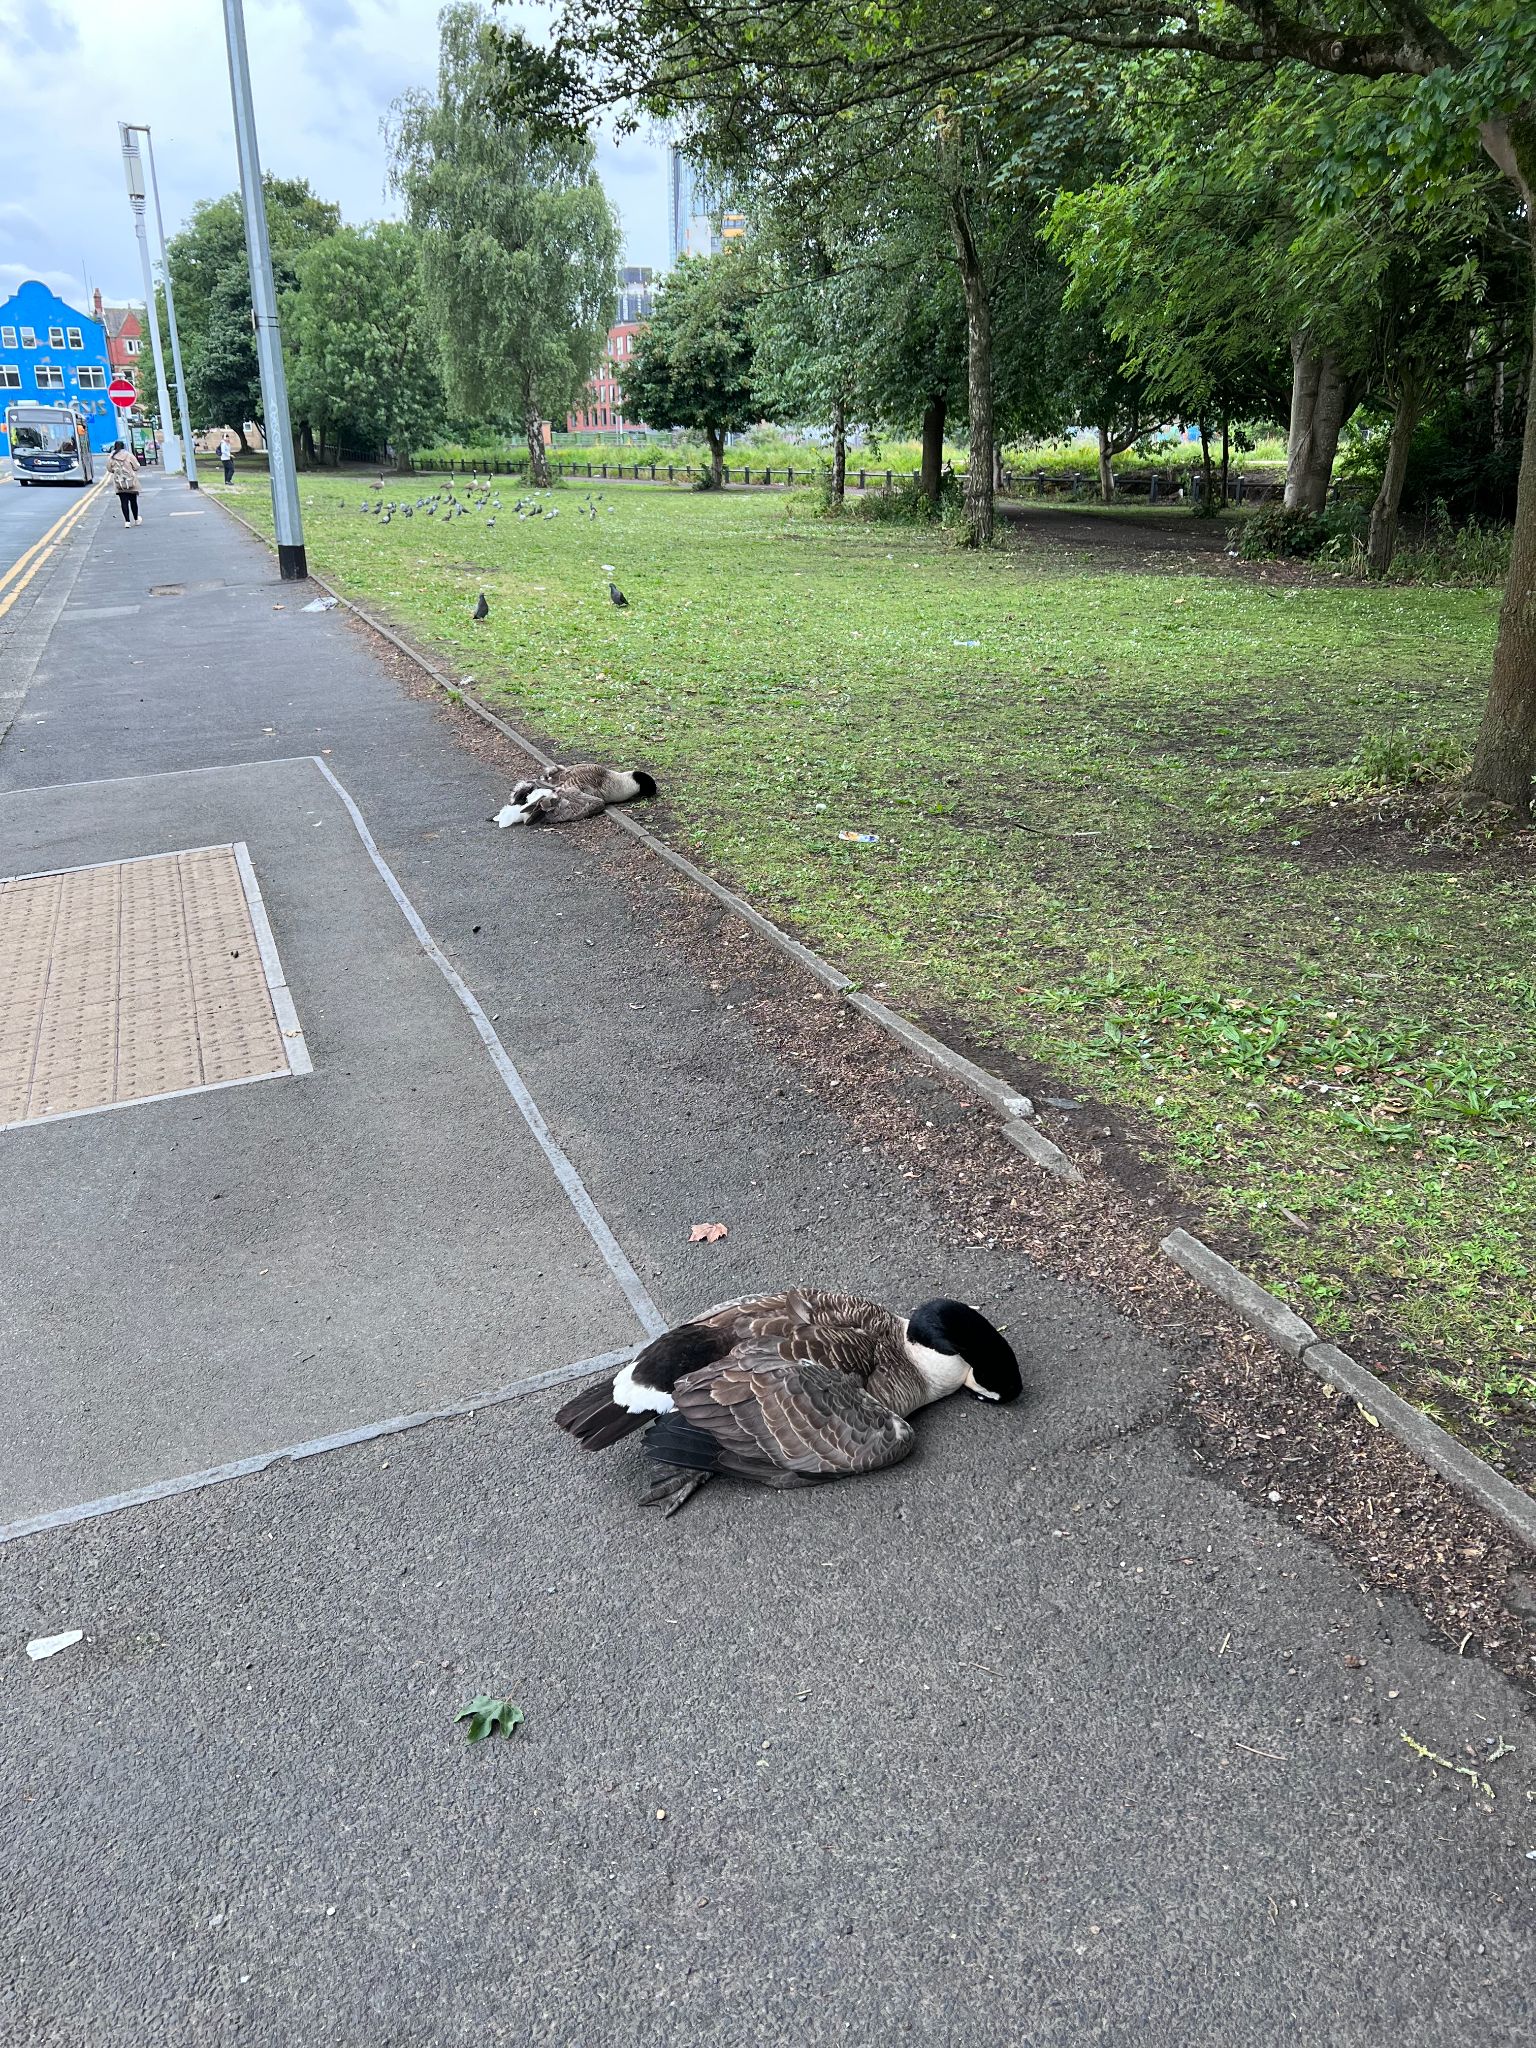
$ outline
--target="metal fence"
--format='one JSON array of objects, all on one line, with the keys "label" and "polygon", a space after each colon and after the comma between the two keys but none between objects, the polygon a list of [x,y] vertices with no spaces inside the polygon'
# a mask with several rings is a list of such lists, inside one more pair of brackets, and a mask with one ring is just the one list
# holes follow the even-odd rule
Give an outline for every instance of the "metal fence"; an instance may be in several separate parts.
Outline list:
[{"label": "metal fence", "polygon": [[[642,481],[691,484],[707,473],[703,465],[664,462],[572,461],[555,458],[548,463],[551,474],[565,481]],[[1070,471],[1005,467],[1001,475],[1001,494],[1012,498],[1099,501],[1101,492],[1097,470]],[[1199,502],[1203,489],[1203,470],[1196,465],[1133,473],[1114,481],[1115,501],[1158,503]],[[792,489],[817,485],[827,473],[826,463],[799,465],[727,464],[721,473],[724,484],[735,487]],[[527,477],[528,457],[426,461],[410,457],[402,465],[410,474]],[[846,471],[847,488],[859,492],[917,487],[920,471],[850,465]],[[1230,479],[1229,493],[1232,504],[1259,503],[1283,491],[1284,473],[1270,470],[1241,471]]]}]

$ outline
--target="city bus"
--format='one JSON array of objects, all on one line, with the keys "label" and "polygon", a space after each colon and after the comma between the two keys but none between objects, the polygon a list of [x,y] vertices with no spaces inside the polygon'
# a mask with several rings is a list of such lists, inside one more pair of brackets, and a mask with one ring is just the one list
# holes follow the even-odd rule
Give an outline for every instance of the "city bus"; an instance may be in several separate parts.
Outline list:
[{"label": "city bus", "polygon": [[16,401],[6,407],[5,424],[15,482],[19,484],[46,483],[90,483],[95,476],[87,420],[68,406]]}]

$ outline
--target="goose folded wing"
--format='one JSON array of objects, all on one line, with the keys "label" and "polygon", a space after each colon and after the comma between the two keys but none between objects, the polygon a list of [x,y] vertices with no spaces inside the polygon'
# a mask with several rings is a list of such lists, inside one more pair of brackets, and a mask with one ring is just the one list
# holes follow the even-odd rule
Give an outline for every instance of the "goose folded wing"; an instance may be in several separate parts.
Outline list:
[{"label": "goose folded wing", "polygon": [[726,1364],[683,1377],[673,1391],[679,1415],[719,1446],[719,1468],[767,1484],[792,1485],[870,1472],[899,1462],[910,1453],[916,1438],[908,1423],[842,1373],[814,1359],[785,1358],[775,1345],[739,1349]]},{"label": "goose folded wing", "polygon": [[607,807],[602,795],[581,789],[562,778],[557,785],[557,801],[548,814],[548,821],[554,823],[572,822],[596,815]]},{"label": "goose folded wing", "polygon": [[903,1328],[884,1308],[857,1298],[809,1290],[791,1290],[774,1295],[747,1297],[720,1306],[703,1318],[729,1331],[739,1356],[748,1347],[774,1346],[783,1358],[812,1359],[831,1364],[849,1377],[864,1380],[875,1365],[877,1350],[899,1346]]}]

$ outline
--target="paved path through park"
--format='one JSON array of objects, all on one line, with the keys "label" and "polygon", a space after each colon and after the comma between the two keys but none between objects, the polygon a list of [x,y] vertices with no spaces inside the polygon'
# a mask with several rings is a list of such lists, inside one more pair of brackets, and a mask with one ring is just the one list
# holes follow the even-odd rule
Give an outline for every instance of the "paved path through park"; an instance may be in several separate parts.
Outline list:
[{"label": "paved path through park", "polygon": [[[1187,1458],[1173,1430],[1175,1363],[1098,1301],[985,1248],[945,1251],[921,1190],[859,1146],[603,871],[593,833],[497,834],[484,823],[504,789],[431,706],[404,695],[341,615],[314,613],[215,504],[155,480],[139,532],[87,510],[77,543],[40,577],[31,641],[0,649],[15,720],[0,752],[0,876],[92,874],[28,899],[111,932],[76,949],[91,996],[52,1002],[49,1089],[134,1086],[162,1054],[174,1090],[0,1132],[0,2038],[39,2048],[459,2048],[459,2044],[885,2044],[1510,2044],[1531,2038],[1536,1736],[1520,1695]],[[954,1401],[924,1420],[917,1458],[878,1479],[794,1496],[715,1486],[665,1524],[636,1508],[634,1455],[584,1462],[550,1426],[562,1375],[711,1299],[786,1280],[850,1287],[904,1306],[937,1291],[985,1303],[1018,1340],[1032,1391],[1005,1414]],[[200,1045],[210,922],[251,939],[294,1021],[250,1047],[238,1086]],[[479,1690],[514,1697],[528,1717],[516,1740],[467,1749],[452,1715]],[[153,1043],[127,1060],[108,1011],[146,961],[159,979]],[[1492,1800],[1410,1754],[1399,1729],[1449,1757],[1509,1742]],[[34,1664],[27,1640],[78,1627],[85,1641]],[[728,1218],[723,1245],[689,1246],[691,1223]]]}]

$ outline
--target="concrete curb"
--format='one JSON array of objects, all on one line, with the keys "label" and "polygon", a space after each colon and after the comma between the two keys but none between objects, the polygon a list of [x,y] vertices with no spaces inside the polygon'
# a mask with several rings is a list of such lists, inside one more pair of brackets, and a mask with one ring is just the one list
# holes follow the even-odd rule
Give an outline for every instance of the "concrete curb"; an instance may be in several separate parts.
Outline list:
[{"label": "concrete curb", "polygon": [[843,998],[863,1015],[935,1067],[954,1078],[990,1104],[1006,1119],[1033,1117],[1033,1102],[990,1073],[875,999],[848,986]]},{"label": "concrete curb", "polygon": [[1162,1241],[1161,1251],[1199,1284],[1264,1333],[1282,1351],[1322,1381],[1349,1395],[1362,1411],[1529,1548],[1536,1553],[1536,1501],[1338,1347],[1323,1340],[1283,1303],[1190,1233],[1178,1229]]},{"label": "concrete curb", "polygon": [[1082,1184],[1085,1177],[1072,1160],[1030,1121],[1012,1120],[1002,1126],[1002,1136],[1042,1170],[1067,1183]]},{"label": "concrete curb", "polygon": [[1280,1351],[1295,1359],[1318,1340],[1318,1334],[1283,1303],[1191,1234],[1178,1228],[1162,1241],[1160,1250],[1207,1291],[1213,1293],[1246,1320],[1265,1333]]},{"label": "concrete curb", "polygon": [[[1373,1373],[1324,1340],[1288,1306],[1188,1232],[1178,1228],[1161,1242],[1161,1251],[1196,1282],[1269,1337],[1279,1350],[1325,1381],[1345,1391],[1394,1437],[1536,1552],[1536,1501],[1395,1393]],[[860,992],[849,978],[622,811],[608,811],[607,819],[715,898],[831,992],[917,1056],[960,1083],[1001,1115],[1003,1137],[1041,1170],[1066,1183],[1083,1183],[1081,1169],[1034,1126],[1031,1100],[877,1000]],[[457,680],[442,673],[419,648],[312,570],[309,579],[414,663],[446,694],[467,708],[543,768],[553,761]],[[234,508],[215,498],[225,512],[271,550],[272,541]]]},{"label": "concrete curb", "polygon": [[622,811],[611,811],[606,814],[611,823],[645,845],[652,852],[724,904],[830,991],[840,995],[853,988],[852,979],[784,932],[760,912]]}]

